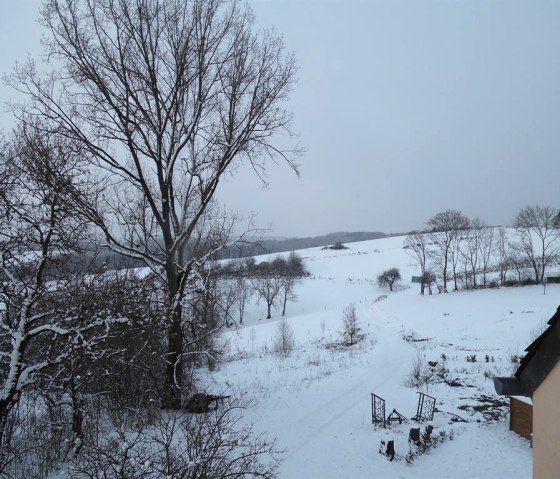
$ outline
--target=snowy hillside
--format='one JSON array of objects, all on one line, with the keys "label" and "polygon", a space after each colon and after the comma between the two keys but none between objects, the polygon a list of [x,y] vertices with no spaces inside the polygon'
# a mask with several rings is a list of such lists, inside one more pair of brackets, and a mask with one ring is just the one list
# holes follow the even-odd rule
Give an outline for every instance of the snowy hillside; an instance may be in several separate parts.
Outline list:
[{"label": "snowy hillside", "polygon": [[[254,304],[248,309],[244,326],[224,334],[229,346],[229,360],[208,378],[206,386],[211,391],[233,393],[255,403],[246,413],[245,420],[255,425],[255,429],[277,438],[277,446],[284,451],[279,478],[431,478],[435,477],[478,478],[494,477],[525,478],[531,475],[531,451],[528,441],[508,431],[507,408],[494,393],[492,376],[511,374],[516,366],[514,361],[557,308],[560,301],[560,285],[549,285],[545,292],[538,286],[491,289],[419,296],[419,285],[410,283],[411,276],[417,273],[403,245],[403,237],[348,244],[349,249],[337,251],[317,248],[299,251],[310,274],[297,289],[298,301],[288,304],[287,317],[296,337],[296,349],[285,359],[270,352],[281,314],[277,310],[272,320],[266,320],[264,304]],[[412,422],[385,430],[371,425],[371,392],[386,399],[387,415],[395,408],[409,419],[416,413],[418,390],[437,398],[434,420],[434,434],[442,440],[435,448],[407,463],[409,428],[417,426]],[[348,348],[328,347],[340,336],[343,307],[355,303],[360,324],[367,335],[364,341]],[[375,277],[390,266],[399,268],[404,279],[394,293],[376,286]],[[382,439],[394,439],[397,459],[392,463],[378,451]],[[416,379],[410,377],[414,363],[420,368]]]}]

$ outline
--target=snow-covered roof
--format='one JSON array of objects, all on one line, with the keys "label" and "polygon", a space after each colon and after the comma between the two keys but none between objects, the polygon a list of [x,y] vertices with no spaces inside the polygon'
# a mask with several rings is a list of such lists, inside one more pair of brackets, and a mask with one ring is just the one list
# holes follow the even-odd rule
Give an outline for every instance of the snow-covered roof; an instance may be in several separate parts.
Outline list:
[{"label": "snow-covered roof", "polygon": [[531,398],[524,396],[511,396],[511,398],[527,404],[532,406],[533,404],[533,402]]},{"label": "snow-covered roof", "polygon": [[548,326],[543,333],[539,336],[525,349],[526,355],[522,358],[519,366],[513,377],[509,378],[494,377],[494,384],[497,393],[503,395],[532,397],[534,392],[544,380],[560,359],[560,305],[556,312],[548,321]]}]

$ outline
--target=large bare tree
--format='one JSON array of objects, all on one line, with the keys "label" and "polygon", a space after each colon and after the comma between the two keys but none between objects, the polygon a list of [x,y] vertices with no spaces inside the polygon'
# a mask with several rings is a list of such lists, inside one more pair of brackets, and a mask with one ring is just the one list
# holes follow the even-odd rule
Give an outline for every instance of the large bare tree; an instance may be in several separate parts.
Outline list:
[{"label": "large bare tree", "polygon": [[514,249],[524,254],[530,262],[534,272],[536,283],[544,283],[546,268],[556,257],[560,249],[560,236],[555,224],[555,219],[558,212],[551,207],[545,206],[535,205],[525,207],[520,210],[513,221],[513,225],[517,233],[517,239],[513,244]]},{"label": "large bare tree", "polygon": [[436,254],[435,259],[441,271],[443,280],[443,289],[447,292],[447,279],[450,250],[453,238],[469,227],[469,220],[464,214],[456,210],[447,210],[438,213],[428,220],[427,224],[430,230],[430,239],[436,246],[434,253]]},{"label": "large bare tree", "polygon": [[[222,179],[241,165],[251,167],[262,179],[266,160],[285,160],[297,172],[295,160],[298,150],[275,143],[278,133],[290,134],[291,115],[283,106],[294,81],[295,65],[293,55],[285,54],[282,39],[272,29],[255,32],[253,16],[249,8],[238,2],[222,0],[46,0],[42,20],[49,33],[46,43],[50,64],[60,68],[45,75],[33,64],[24,65],[14,73],[12,83],[32,99],[25,112],[47,116],[59,134],[80,142],[87,151],[105,189],[93,202],[84,202],[83,208],[102,231],[106,244],[115,251],[143,261],[160,277],[168,310],[165,386],[162,406],[177,409],[181,404],[181,374],[186,343],[197,339],[185,336],[183,305],[186,293],[197,279],[197,270],[211,250],[220,247],[221,239],[199,255],[188,251],[191,238],[199,230]],[[211,238],[214,234],[211,224],[203,233]]]}]

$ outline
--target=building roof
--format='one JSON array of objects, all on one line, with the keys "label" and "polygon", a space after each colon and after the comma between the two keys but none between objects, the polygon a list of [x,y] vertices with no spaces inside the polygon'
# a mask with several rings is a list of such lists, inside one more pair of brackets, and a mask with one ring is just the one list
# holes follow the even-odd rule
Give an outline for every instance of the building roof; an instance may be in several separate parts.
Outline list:
[{"label": "building roof", "polygon": [[520,365],[512,378],[494,378],[495,389],[498,394],[507,395],[520,395],[532,397],[534,392],[544,380],[558,362],[560,358],[560,305],[556,312],[548,321],[548,326],[541,335],[536,338],[525,350],[526,353],[520,362]]}]

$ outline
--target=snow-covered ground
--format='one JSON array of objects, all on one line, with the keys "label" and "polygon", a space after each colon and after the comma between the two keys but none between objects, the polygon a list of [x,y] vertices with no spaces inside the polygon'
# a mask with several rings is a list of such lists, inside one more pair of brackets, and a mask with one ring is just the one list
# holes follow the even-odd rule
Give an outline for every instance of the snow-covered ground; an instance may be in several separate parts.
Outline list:
[{"label": "snow-covered ground", "polygon": [[[229,359],[207,379],[206,388],[213,392],[232,392],[254,403],[244,417],[256,430],[277,438],[278,447],[285,450],[279,474],[280,478],[459,478],[526,478],[531,476],[531,451],[528,441],[508,431],[507,408],[497,403],[492,381],[493,375],[510,375],[516,367],[511,358],[521,353],[560,304],[560,285],[549,285],[545,295],[542,287],[505,288],[420,296],[418,284],[410,284],[411,275],[418,274],[402,245],[402,237],[348,244],[349,249],[337,251],[316,248],[299,251],[310,274],[297,289],[297,302],[288,304],[287,317],[296,337],[296,348],[288,358],[280,358],[270,351],[280,317],[278,310],[271,320],[266,320],[264,303],[249,306],[243,326],[227,332],[223,339],[229,343]],[[371,424],[371,392],[386,399],[387,415],[394,408],[409,419],[416,413],[418,390],[435,397],[437,410],[433,422],[435,434],[444,436],[444,441],[409,465],[404,458],[408,451],[408,431],[415,423],[405,424],[386,430]],[[367,336],[361,343],[346,349],[327,348],[339,337],[343,307],[355,303],[360,323]],[[400,268],[403,280],[397,291],[390,293],[374,284],[377,274],[392,266]],[[414,363],[420,363],[431,380],[417,387],[407,385]],[[398,459],[392,463],[378,451],[382,439],[394,439]],[[452,422],[454,414],[468,422]],[[490,415],[503,417],[496,421]]]}]

